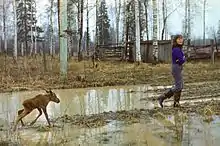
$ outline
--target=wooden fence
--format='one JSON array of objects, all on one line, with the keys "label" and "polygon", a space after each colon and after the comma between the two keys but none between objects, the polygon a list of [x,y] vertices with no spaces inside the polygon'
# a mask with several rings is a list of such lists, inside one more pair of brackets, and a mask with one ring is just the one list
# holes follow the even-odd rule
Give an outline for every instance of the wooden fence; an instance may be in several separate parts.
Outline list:
[{"label": "wooden fence", "polygon": [[97,46],[98,50],[99,54],[98,52],[100,58],[103,60],[122,60],[124,55],[124,51],[125,47],[122,45],[111,44],[109,45],[101,45]]},{"label": "wooden fence", "polygon": [[[158,58],[160,62],[167,62],[167,63],[171,61],[171,51],[172,53],[171,46],[171,40],[164,40],[162,41],[158,41]],[[153,41],[151,40],[149,41],[142,41],[141,44],[141,48],[140,46],[141,51],[141,55],[142,61],[148,63],[153,62]],[[135,44],[132,42],[128,42],[126,45],[127,49],[125,50],[126,56],[129,61],[134,61],[136,56],[135,57],[135,53],[132,53],[136,51],[135,48]]]},{"label": "wooden fence", "polygon": [[[102,45],[98,46],[99,54],[100,58],[103,60],[109,59],[112,60],[127,60],[131,62],[133,62],[134,61],[136,56],[135,51],[136,53],[135,47],[135,43],[133,42],[128,42],[124,45],[117,45],[113,44],[109,45]],[[184,46],[183,49],[186,55],[189,60],[206,59],[211,58],[212,54],[216,56],[220,56],[220,45],[214,44],[214,41],[210,41],[211,43],[207,45],[192,45]],[[158,56],[159,62],[170,63],[171,61],[172,53],[171,44],[172,46],[171,40],[162,40],[158,41]],[[140,47],[141,51],[141,56],[142,62],[149,63],[150,63],[154,61],[153,56],[153,41],[151,40],[149,41],[141,41]]]},{"label": "wooden fence", "polygon": [[189,60],[207,59],[210,59],[213,55],[217,57],[218,56],[220,56],[220,50],[219,52],[220,46],[220,44],[218,44],[214,43],[214,40],[211,40],[209,44],[205,45],[192,45],[186,46],[184,47],[184,51],[187,55]]}]

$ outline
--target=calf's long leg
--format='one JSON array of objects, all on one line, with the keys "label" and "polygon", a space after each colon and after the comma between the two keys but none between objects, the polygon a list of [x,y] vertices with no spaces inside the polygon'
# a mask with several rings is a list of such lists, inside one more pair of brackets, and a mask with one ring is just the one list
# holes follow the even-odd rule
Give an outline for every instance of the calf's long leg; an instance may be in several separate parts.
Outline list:
[{"label": "calf's long leg", "polygon": [[23,118],[28,115],[31,111],[25,108],[24,108],[23,112],[19,115],[17,117],[13,130],[14,132],[16,130],[18,122]]},{"label": "calf's long leg", "polygon": [[48,116],[46,108],[41,109],[43,110],[44,114],[49,125],[50,126],[51,126]]},{"label": "calf's long leg", "polygon": [[37,108],[39,112],[39,115],[29,124],[32,125],[33,125],[42,114],[42,110],[39,108]]},{"label": "calf's long leg", "polygon": [[[25,110],[23,109],[22,109],[18,111],[18,115],[19,115]],[[22,125],[23,127],[24,125],[24,123],[22,119],[20,120]]]}]

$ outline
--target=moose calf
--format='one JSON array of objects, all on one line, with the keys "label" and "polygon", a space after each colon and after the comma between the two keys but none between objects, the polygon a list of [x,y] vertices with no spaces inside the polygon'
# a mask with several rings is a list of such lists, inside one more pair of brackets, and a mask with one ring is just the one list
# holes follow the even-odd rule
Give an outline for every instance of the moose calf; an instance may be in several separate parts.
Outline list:
[{"label": "moose calf", "polygon": [[30,99],[25,100],[22,105],[23,105],[24,108],[18,111],[18,115],[15,123],[13,131],[15,131],[18,123],[20,120],[23,127],[24,125],[22,118],[23,118],[33,111],[34,109],[38,109],[39,113],[39,115],[34,119],[36,120],[32,121],[30,125],[33,125],[42,114],[42,110],[43,111],[47,121],[50,127],[51,125],[48,116],[46,108],[49,102],[52,101],[59,104],[60,100],[56,95],[55,93],[50,90],[45,90],[46,92],[46,94],[41,94],[37,95],[34,97]]}]

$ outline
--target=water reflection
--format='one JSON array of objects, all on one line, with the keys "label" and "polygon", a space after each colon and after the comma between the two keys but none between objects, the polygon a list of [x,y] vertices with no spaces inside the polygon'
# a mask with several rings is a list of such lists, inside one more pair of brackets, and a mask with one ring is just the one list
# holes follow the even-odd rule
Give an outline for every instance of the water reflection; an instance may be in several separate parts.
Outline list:
[{"label": "water reflection", "polygon": [[[138,92],[132,93],[128,90],[139,91],[146,91],[146,86],[135,86],[133,87],[121,87],[111,88],[105,87],[107,88],[87,89],[80,89],[56,90],[54,91],[61,100],[60,104],[53,103],[49,103],[47,110],[50,117],[55,117],[66,114],[70,115],[79,114],[84,115],[101,113],[105,111],[130,110],[136,108],[151,108],[154,104],[150,102],[144,103],[140,102],[140,99],[147,96],[153,94],[149,92],[146,93],[142,92]],[[40,93],[44,93],[45,91],[34,91],[30,92],[25,92],[5,93],[1,94],[0,101],[1,99],[0,106],[0,118],[6,119],[10,122],[14,121],[17,114],[17,110],[23,108],[22,103],[25,99],[33,97]],[[38,111],[36,110],[29,115],[24,120],[29,121],[38,115]],[[45,117],[41,116],[38,121],[45,121]]]}]

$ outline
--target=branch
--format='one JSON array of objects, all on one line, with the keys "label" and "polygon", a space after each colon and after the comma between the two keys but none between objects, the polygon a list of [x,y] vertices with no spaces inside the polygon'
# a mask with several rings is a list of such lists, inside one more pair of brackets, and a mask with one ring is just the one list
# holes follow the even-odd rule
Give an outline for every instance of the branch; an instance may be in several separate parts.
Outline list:
[{"label": "branch", "polygon": [[168,17],[178,9],[181,5],[181,3],[172,11],[164,18],[165,20],[166,21]]},{"label": "branch", "polygon": [[173,11],[168,14],[164,19],[164,21],[166,21],[170,15],[176,11],[178,7],[176,7]]}]

